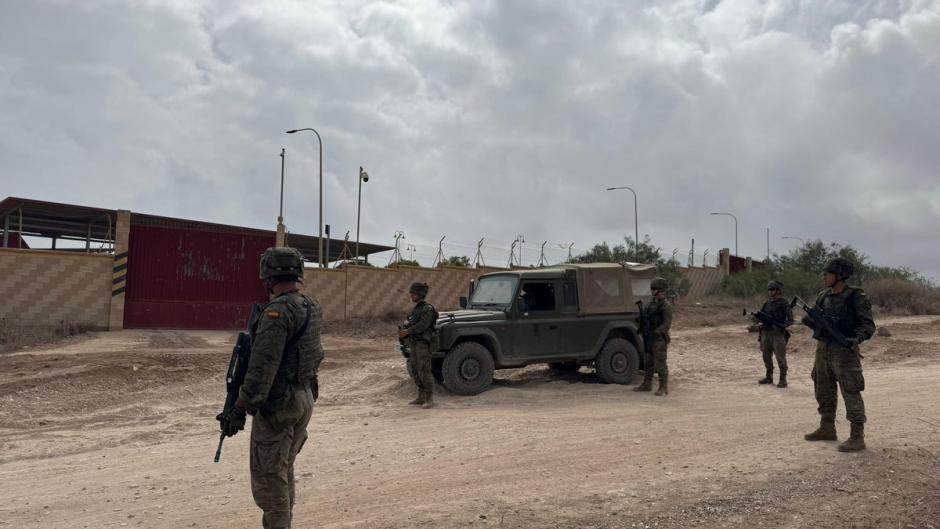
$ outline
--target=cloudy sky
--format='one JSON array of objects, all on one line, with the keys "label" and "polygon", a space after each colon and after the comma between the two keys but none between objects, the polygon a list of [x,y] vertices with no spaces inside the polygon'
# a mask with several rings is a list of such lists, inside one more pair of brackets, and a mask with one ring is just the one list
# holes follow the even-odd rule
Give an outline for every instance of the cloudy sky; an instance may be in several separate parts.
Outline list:
[{"label": "cloudy sky", "polygon": [[317,148],[314,134],[284,135],[286,129],[314,126],[323,136],[325,220],[337,235],[355,229],[358,167],[362,164],[372,177],[363,190],[362,240],[390,244],[395,230],[403,230],[416,258],[430,265],[439,237],[446,235],[445,253],[473,255],[475,242],[485,236],[487,264],[505,264],[512,239],[525,235],[523,260],[534,263],[544,240],[550,261],[565,256],[558,244],[574,242],[575,251],[634,232],[632,194],[604,191],[609,186],[632,186],[639,195],[639,229],[669,254],[687,255],[694,237],[696,254],[734,246],[734,221],[709,212],[732,212],[738,217],[739,254],[760,257],[767,253],[766,228],[771,228],[771,252],[785,253],[799,243],[782,235],[855,245],[879,264],[911,266],[940,279],[940,0],[430,1],[141,1],[3,0],[0,38],[0,198],[12,195],[272,229],[277,215],[281,148],[287,149],[285,220],[292,232],[317,233]]}]

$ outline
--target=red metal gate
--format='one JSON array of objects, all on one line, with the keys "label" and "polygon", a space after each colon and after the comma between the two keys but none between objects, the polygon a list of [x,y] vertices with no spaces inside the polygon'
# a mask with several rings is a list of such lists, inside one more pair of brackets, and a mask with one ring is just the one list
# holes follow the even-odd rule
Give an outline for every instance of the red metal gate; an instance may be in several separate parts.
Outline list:
[{"label": "red metal gate", "polygon": [[129,239],[128,273],[124,319],[125,328],[214,329],[236,329],[244,327],[251,303],[265,301],[268,297],[258,276],[259,258],[262,252],[275,244],[273,236],[246,233],[207,231],[136,224],[132,222]]}]

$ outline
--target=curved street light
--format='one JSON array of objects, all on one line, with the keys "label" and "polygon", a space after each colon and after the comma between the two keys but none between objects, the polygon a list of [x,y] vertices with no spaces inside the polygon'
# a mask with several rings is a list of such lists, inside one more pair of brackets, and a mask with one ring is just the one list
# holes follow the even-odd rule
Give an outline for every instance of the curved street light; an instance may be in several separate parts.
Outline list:
[{"label": "curved street light", "polygon": [[798,237],[790,236],[782,236],[781,239],[792,239],[799,240],[801,244],[801,245],[805,246],[805,242],[804,239]]},{"label": "curved street light", "polygon": [[620,190],[626,189],[632,192],[634,197],[635,228],[635,236],[634,255],[634,259],[638,261],[638,247],[639,243],[638,234],[638,220],[637,201],[637,197],[636,193],[632,188],[625,186],[621,186],[617,187],[611,187],[607,188],[607,191]]},{"label": "curved street light", "polygon": [[720,215],[729,216],[734,219],[735,237],[735,255],[738,256],[738,222],[736,216],[730,213],[722,212],[713,212],[709,215]]},{"label": "curved street light", "polygon": [[319,146],[319,221],[318,244],[318,263],[321,268],[324,267],[323,254],[323,184],[322,161],[322,140],[318,131],[312,128],[302,128],[300,129],[294,129],[286,131],[287,134],[293,134],[302,131],[310,131],[315,133],[317,137]]}]

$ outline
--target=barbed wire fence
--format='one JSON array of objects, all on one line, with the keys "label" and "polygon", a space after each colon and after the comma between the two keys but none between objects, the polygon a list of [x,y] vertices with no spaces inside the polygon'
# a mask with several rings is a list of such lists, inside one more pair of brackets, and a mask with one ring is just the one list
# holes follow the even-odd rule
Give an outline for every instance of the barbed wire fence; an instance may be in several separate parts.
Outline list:
[{"label": "barbed wire fence", "polygon": [[[545,240],[523,242],[520,238],[504,240],[494,238],[482,237],[477,242],[451,240],[445,235],[440,237],[438,245],[410,242],[405,245],[400,243],[398,255],[392,250],[371,255],[369,260],[376,266],[384,266],[396,262],[399,258],[417,262],[420,266],[435,267],[453,257],[465,257],[471,266],[480,266],[505,268],[509,265],[527,267],[551,266],[567,262],[572,258],[585,254],[590,249],[577,247],[574,243]],[[717,267],[719,263],[718,249],[706,248],[699,250],[697,244],[694,249],[686,248],[662,249],[661,254],[663,259],[676,262],[680,267]]]}]

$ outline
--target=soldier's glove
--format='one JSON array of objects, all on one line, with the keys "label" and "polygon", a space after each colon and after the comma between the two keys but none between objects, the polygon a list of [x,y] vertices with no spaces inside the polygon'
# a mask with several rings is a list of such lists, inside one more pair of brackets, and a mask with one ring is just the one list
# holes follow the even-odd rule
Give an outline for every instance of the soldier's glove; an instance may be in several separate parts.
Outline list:
[{"label": "soldier's glove", "polygon": [[244,408],[234,406],[227,412],[219,414],[216,418],[220,423],[221,432],[227,437],[232,437],[245,428],[247,412]]},{"label": "soldier's glove", "polygon": [[813,319],[808,315],[804,315],[801,320],[801,323],[811,328],[815,328],[815,323]]}]

